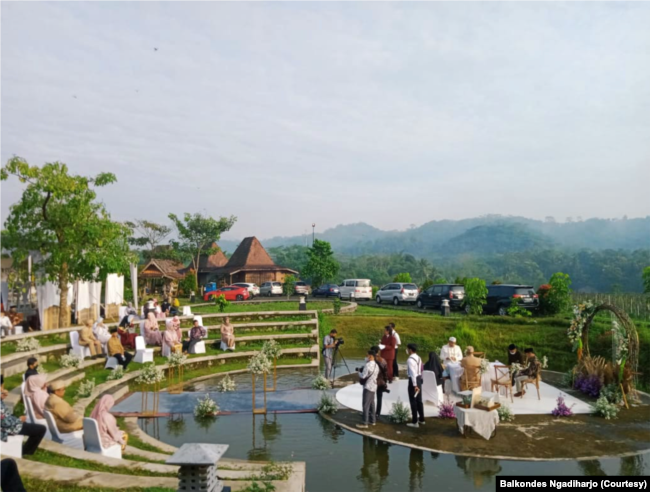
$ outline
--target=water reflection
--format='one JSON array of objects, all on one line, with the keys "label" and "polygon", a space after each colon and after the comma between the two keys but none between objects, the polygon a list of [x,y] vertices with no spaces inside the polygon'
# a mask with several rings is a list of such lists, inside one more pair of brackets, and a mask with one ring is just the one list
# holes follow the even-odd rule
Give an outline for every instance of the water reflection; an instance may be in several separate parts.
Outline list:
[{"label": "water reflection", "polygon": [[169,417],[166,424],[167,431],[170,436],[178,437],[184,434],[186,429],[186,424],[184,418],[184,414],[175,414],[171,413]]},{"label": "water reflection", "polygon": [[500,473],[502,470],[499,460],[491,459],[456,456],[455,457],[457,466],[463,471],[465,475],[472,480],[476,488],[481,488],[484,484],[486,485],[492,483],[492,477]]},{"label": "water reflection", "polygon": [[619,475],[624,476],[645,476],[645,465],[643,457],[640,455],[635,456],[627,457],[621,459],[620,466]]},{"label": "water reflection", "polygon": [[606,476],[606,474],[602,468],[600,462],[597,460],[587,460],[583,461],[579,461],[578,465],[582,471],[585,476]]},{"label": "water reflection", "polygon": [[423,490],[423,481],[425,469],[424,462],[424,451],[416,449],[411,449],[409,457],[409,470],[410,474],[409,479],[409,491],[416,491]]},{"label": "water reflection", "polygon": [[363,457],[361,469],[357,478],[363,485],[365,491],[374,492],[382,490],[389,474],[389,456],[388,452],[389,444],[367,437],[363,437],[362,446]]},{"label": "water reflection", "polygon": [[330,440],[334,443],[338,442],[340,438],[345,435],[345,431],[338,425],[328,420],[321,418],[317,418],[318,422],[322,430],[322,436]]}]

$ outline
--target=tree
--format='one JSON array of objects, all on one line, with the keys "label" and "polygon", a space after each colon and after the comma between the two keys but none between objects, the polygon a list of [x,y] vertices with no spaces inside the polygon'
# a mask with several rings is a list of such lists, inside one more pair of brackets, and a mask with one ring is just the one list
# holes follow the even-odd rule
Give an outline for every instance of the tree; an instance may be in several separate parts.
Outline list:
[{"label": "tree", "polygon": [[412,283],[412,279],[410,273],[399,273],[394,276],[393,281],[393,282],[408,283]]},{"label": "tree", "polygon": [[126,222],[126,225],[130,227],[133,231],[139,233],[140,237],[129,237],[129,243],[135,246],[144,247],[148,247],[148,256],[153,257],[155,250],[161,243],[171,232],[171,228],[167,226],[145,220],[139,219],[132,222]]},{"label": "tree", "polygon": [[643,282],[644,292],[650,294],[650,266],[644,268],[642,275]]},{"label": "tree", "polygon": [[303,270],[303,275],[311,278],[313,287],[317,287],[327,280],[332,280],[338,273],[340,266],[338,262],[334,257],[333,251],[329,242],[317,239],[311,248],[307,250],[308,261]]},{"label": "tree", "polygon": [[[198,213],[193,214],[185,213],[182,220],[178,218],[175,214],[169,214],[169,217],[177,228],[180,241],[172,241],[171,243],[180,258],[190,260],[192,268],[198,274],[199,261],[202,254],[210,255],[215,253],[220,249],[211,247],[213,243],[219,240],[222,233],[230,230],[236,221],[236,217],[232,216],[228,218],[221,217],[218,221],[210,217],[206,217]],[[198,280],[195,281],[195,287],[198,291]]]},{"label": "tree", "polygon": [[298,279],[293,275],[287,275],[284,279],[283,288],[283,292],[286,296],[288,300],[293,292],[294,292],[296,283]]},{"label": "tree", "polygon": [[11,176],[16,176],[20,182],[27,184],[20,201],[10,207],[10,212],[2,232],[2,245],[4,249],[10,251],[14,262],[21,263],[34,251],[40,252],[40,258],[35,259],[35,270],[42,274],[41,281],[50,281],[58,283],[60,294],[59,327],[69,326],[68,283],[76,280],[95,281],[103,279],[109,273],[126,273],[134,255],[129,251],[128,239],[130,232],[128,226],[112,221],[103,204],[97,202],[95,188],[117,182],[113,173],[100,173],[95,178],[69,174],[67,165],[59,162],[47,163],[41,167],[31,166],[22,158],[13,156],[0,171],[0,180],[6,180]]},{"label": "tree", "polygon": [[464,283],[465,291],[465,296],[462,304],[467,308],[469,314],[474,314],[478,315],[483,313],[483,307],[487,302],[487,295],[488,291],[484,280],[477,278],[467,278]]},{"label": "tree", "polygon": [[550,288],[545,295],[546,300],[545,307],[546,314],[557,314],[568,308],[571,302],[571,280],[568,274],[560,272],[555,272],[551,277],[549,282]]}]

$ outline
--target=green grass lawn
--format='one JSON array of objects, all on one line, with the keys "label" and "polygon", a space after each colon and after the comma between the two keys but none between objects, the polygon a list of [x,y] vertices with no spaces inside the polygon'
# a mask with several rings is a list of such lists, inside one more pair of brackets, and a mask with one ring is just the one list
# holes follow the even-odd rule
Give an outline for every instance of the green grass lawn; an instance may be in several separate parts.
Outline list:
[{"label": "green grass lawn", "polygon": [[[23,381],[23,376],[24,372],[20,372],[20,373],[4,378],[4,385],[6,390],[9,391],[19,386]],[[46,372],[50,373],[61,369],[60,363],[56,362],[41,362],[40,367],[45,369]],[[27,370],[27,366],[25,362],[25,370]]]},{"label": "green grass lawn", "polygon": [[[68,492],[114,492],[119,489],[104,487],[96,487],[78,486],[73,484],[54,481],[44,481],[27,477],[22,477],[23,484],[26,490],[30,492],[59,492],[63,491]],[[158,487],[142,488],[135,488],[129,488],[129,492],[175,492],[177,488],[162,488]]]},{"label": "green grass lawn", "polygon": [[[291,301],[281,301],[258,303],[246,303],[236,304],[232,303],[225,309],[224,314],[232,313],[251,312],[276,311],[298,311],[300,305],[296,299]],[[325,301],[311,302],[307,300],[307,310],[316,310],[320,311],[333,308],[333,303]],[[192,308],[192,312],[196,314],[216,313],[220,312],[217,306],[213,305],[207,306],[199,306]]]},{"label": "green grass lawn", "polygon": [[[66,336],[62,337],[59,335],[48,335],[36,337],[38,341],[41,347],[63,344],[67,343],[68,337],[67,333]],[[16,353],[17,341],[3,341],[0,347],[0,355],[4,356]]]}]

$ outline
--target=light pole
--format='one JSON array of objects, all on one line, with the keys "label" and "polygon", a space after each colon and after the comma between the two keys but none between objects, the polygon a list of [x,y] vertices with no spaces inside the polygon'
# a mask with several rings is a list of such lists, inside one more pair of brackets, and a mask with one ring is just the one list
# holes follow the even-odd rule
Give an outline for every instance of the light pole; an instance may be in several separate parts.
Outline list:
[{"label": "light pole", "polygon": [[312,223],[312,246],[314,245],[315,239],[315,223]]}]

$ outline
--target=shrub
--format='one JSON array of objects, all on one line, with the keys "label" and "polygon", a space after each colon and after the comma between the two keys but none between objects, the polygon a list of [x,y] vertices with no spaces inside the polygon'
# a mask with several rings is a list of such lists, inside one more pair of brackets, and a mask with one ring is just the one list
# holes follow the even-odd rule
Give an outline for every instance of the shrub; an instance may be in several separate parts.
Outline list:
[{"label": "shrub", "polygon": [[622,395],[620,387],[618,384],[610,384],[603,387],[600,392],[600,395],[605,397],[610,403],[618,405],[622,404]]},{"label": "shrub", "polygon": [[413,283],[410,273],[404,272],[406,273],[399,273],[394,276],[393,281],[393,282],[408,283]]},{"label": "shrub", "polygon": [[203,399],[198,399],[196,405],[194,409],[194,413],[195,417],[202,419],[216,416],[219,412],[219,407],[215,401],[210,398],[209,394],[206,394]]},{"label": "shrub", "polygon": [[37,350],[40,348],[40,343],[37,338],[33,337],[27,337],[29,338],[24,338],[20,340],[16,343],[16,352],[29,352]]},{"label": "shrub", "polygon": [[446,419],[456,419],[454,410],[455,404],[450,401],[446,401],[440,405],[438,418]]},{"label": "shrub", "polygon": [[512,411],[507,405],[503,404],[497,409],[497,411],[500,423],[501,422],[510,422],[514,421],[515,414]]},{"label": "shrub", "polygon": [[113,380],[117,380],[121,379],[124,375],[124,370],[123,366],[119,365],[114,369],[113,369],[107,377],[107,381]]},{"label": "shrub", "polygon": [[287,275],[284,279],[282,286],[283,294],[289,299],[294,292],[296,283],[298,279],[293,275]]},{"label": "shrub", "polygon": [[551,412],[553,416],[558,417],[566,417],[573,416],[572,409],[574,405],[568,407],[565,402],[564,396],[560,394],[557,399],[557,404],[555,408]]},{"label": "shrub", "polygon": [[[420,292],[422,292],[434,285],[434,284],[433,280],[429,279],[426,279],[422,284],[420,287]],[[373,298],[375,293],[373,291]]]},{"label": "shrub", "polygon": [[214,298],[215,305],[218,307],[220,313],[223,313],[230,304],[230,303],[227,299],[226,301],[225,295],[222,294]]},{"label": "shrub", "polygon": [[529,317],[533,314],[527,309],[521,307],[520,302],[518,298],[512,297],[510,305],[507,311],[508,315],[515,317]]},{"label": "shrub", "polygon": [[411,414],[409,406],[408,408],[398,397],[398,402],[394,403],[389,414],[389,420],[394,423],[399,424],[403,424],[411,421]]},{"label": "shrub", "polygon": [[574,374],[573,370],[570,370],[563,374],[562,381],[562,386],[569,388],[573,388],[574,386]]},{"label": "shrub", "polygon": [[465,295],[463,303],[464,306],[469,306],[469,313],[475,315],[480,315],[483,311],[483,307],[487,302],[487,288],[484,280],[477,278],[470,278],[465,280],[464,287],[465,285]]},{"label": "shrub", "polygon": [[185,277],[178,282],[179,294],[189,296],[190,292],[195,289],[196,284],[197,286],[196,275],[192,272],[188,272]]},{"label": "shrub", "polygon": [[235,391],[236,387],[236,384],[234,380],[228,375],[226,375],[219,383],[217,387],[218,391],[221,392],[226,392]]},{"label": "shrub", "polygon": [[83,362],[81,358],[74,354],[64,354],[59,361],[62,368],[79,368]]},{"label": "shrub", "polygon": [[333,302],[333,312],[336,316],[337,315],[340,313],[341,309],[341,302],[340,298],[336,297]]},{"label": "shrub", "polygon": [[377,286],[372,286],[372,295],[373,299],[375,298],[379,289],[379,287]]},{"label": "shrub", "polygon": [[571,302],[571,288],[570,290],[571,280],[569,275],[561,272],[557,272],[552,275],[549,284],[550,288],[545,292],[544,301],[539,300],[543,307],[545,314],[557,314],[567,309]]},{"label": "shrub", "polygon": [[312,385],[311,384],[312,389],[322,390],[326,390],[331,388],[331,384],[323,375],[319,375],[313,380]]},{"label": "shrub", "polygon": [[79,384],[77,391],[76,396],[80,398],[85,398],[91,396],[92,392],[95,387],[95,379],[88,380],[86,379]]},{"label": "shrub", "polygon": [[319,402],[317,406],[317,410],[325,414],[335,414],[338,410],[338,404],[333,396],[326,393],[323,393]]},{"label": "shrub", "polygon": [[601,396],[596,403],[596,409],[594,415],[603,417],[608,420],[617,418],[617,415],[620,409],[621,408],[617,405],[609,402],[605,396]]}]

